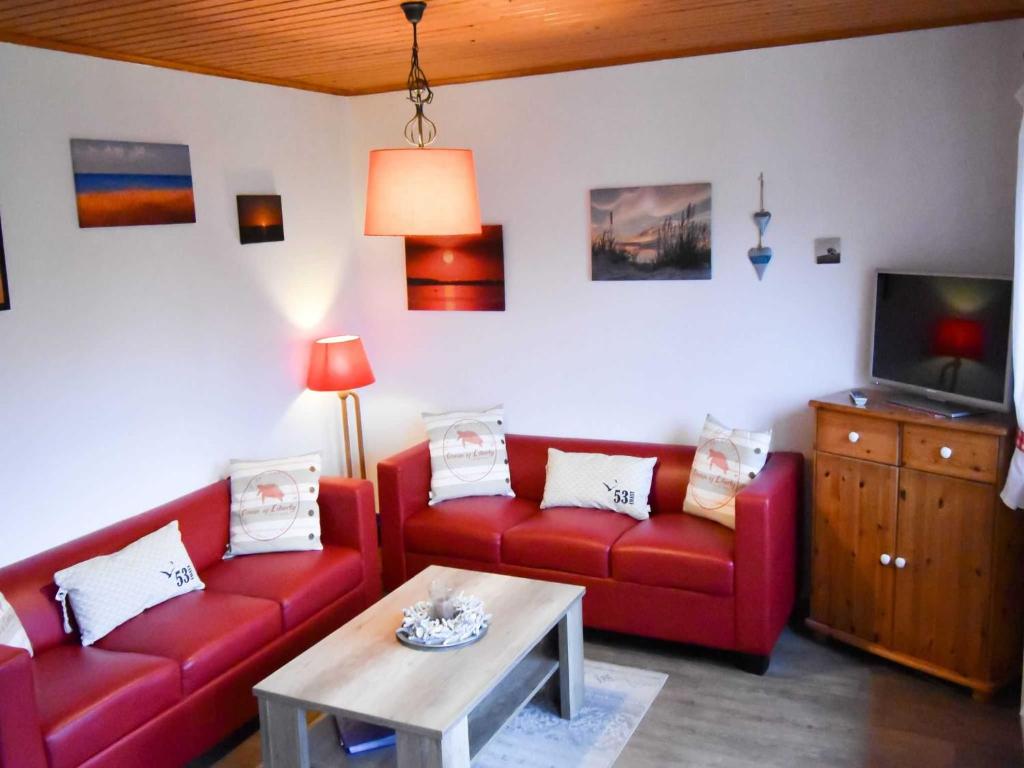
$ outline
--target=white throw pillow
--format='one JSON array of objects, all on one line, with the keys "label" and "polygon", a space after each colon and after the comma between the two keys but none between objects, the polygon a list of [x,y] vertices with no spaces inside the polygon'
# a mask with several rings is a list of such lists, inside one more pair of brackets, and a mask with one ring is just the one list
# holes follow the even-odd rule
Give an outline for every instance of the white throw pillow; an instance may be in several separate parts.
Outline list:
[{"label": "white throw pillow", "polygon": [[205,588],[182,542],[178,524],[176,520],[113,554],[93,558],[57,572],[53,578],[59,588],[56,598],[62,604],[65,632],[71,632],[66,602],[69,598],[81,635],[82,645],[89,646],[125,622],[153,606],[189,592]]},{"label": "white throw pillow", "polygon": [[13,608],[1,592],[0,595],[0,645],[26,649],[30,655],[35,655],[29,638],[19,618]]},{"label": "white throw pillow", "polygon": [[503,408],[499,406],[483,411],[463,411],[438,414],[422,413],[428,434],[432,473],[429,504],[434,505],[446,500],[475,496],[514,496],[510,482],[509,466],[505,441]]},{"label": "white throw pillow", "polygon": [[569,506],[603,509],[626,514],[638,520],[646,520],[650,515],[649,495],[657,459],[587,453],[568,453],[549,447],[544,494],[540,508]]},{"label": "white throw pillow", "polygon": [[231,490],[232,495],[229,540],[225,560],[234,556],[275,552],[322,550],[318,497],[322,463],[319,452],[295,457],[267,460],[233,460],[230,464]]},{"label": "white throw pillow", "polygon": [[710,519],[735,530],[735,496],[756,477],[766,463],[772,435],[771,431],[756,432],[725,427],[709,414],[706,418],[692,466],[683,507],[685,512]]}]

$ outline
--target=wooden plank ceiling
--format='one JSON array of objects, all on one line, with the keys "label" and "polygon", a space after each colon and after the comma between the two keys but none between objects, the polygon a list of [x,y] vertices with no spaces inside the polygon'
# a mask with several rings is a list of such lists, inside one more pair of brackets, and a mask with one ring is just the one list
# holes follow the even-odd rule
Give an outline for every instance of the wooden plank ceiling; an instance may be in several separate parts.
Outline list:
[{"label": "wooden plank ceiling", "polygon": [[[881,33],[1024,16],[1024,0],[432,0],[421,26],[421,62],[433,84],[462,82]],[[249,80],[348,95],[402,89],[407,74],[411,32],[396,0],[0,0],[0,40]]]}]

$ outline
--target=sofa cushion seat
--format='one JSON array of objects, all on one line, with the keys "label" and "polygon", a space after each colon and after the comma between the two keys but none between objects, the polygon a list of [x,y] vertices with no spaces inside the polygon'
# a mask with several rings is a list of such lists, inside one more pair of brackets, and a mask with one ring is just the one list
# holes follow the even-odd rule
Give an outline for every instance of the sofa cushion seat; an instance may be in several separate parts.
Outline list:
[{"label": "sofa cushion seat", "polygon": [[325,545],[321,551],[272,553],[237,557],[216,564],[201,574],[208,591],[242,595],[276,601],[280,606],[285,632],[297,626],[333,602],[359,586],[363,580],[362,560],[358,551],[346,547]]},{"label": "sofa cushion seat", "polygon": [[518,498],[496,496],[492,497],[476,497],[448,500],[431,507],[426,507],[411,515],[405,523],[404,535],[407,548],[415,553],[449,556],[482,562],[501,563],[501,544],[504,531],[539,513],[538,503]]},{"label": "sofa cushion seat", "polygon": [[606,577],[610,574],[609,556],[612,546],[622,535],[637,525],[637,521],[626,515],[604,510],[568,507],[554,507],[539,511],[537,515],[505,532],[502,541],[502,562],[511,565],[548,569],[590,576]]},{"label": "sofa cushion seat", "polygon": [[69,644],[55,647],[37,655],[32,663],[40,721],[51,768],[64,768],[78,765],[128,734],[177,702],[182,696],[179,665],[170,659],[131,653],[121,653]]},{"label": "sofa cushion seat", "polygon": [[188,695],[258,651],[282,634],[282,620],[280,606],[274,601],[241,595],[202,591],[190,593],[154,607],[119,627],[98,642],[97,646],[107,650],[142,653],[174,659],[180,664],[182,689]]},{"label": "sofa cushion seat", "polygon": [[734,531],[715,522],[683,513],[665,513],[652,516],[649,520],[639,523],[619,539],[611,549],[611,576],[618,580],[652,586],[682,589],[708,594],[728,596],[734,592]]}]

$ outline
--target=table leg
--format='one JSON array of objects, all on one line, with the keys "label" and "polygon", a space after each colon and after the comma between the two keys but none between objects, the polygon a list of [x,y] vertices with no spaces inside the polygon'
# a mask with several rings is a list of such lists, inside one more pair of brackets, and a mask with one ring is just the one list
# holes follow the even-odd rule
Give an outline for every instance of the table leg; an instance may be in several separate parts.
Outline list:
[{"label": "table leg", "polygon": [[470,768],[470,756],[468,732],[468,721],[464,718],[440,738],[434,738],[414,733],[400,731],[396,732],[397,768]]},{"label": "table leg", "polygon": [[584,693],[583,660],[582,611],[582,599],[578,599],[569,609],[558,625],[559,651],[559,692],[561,716],[565,719],[573,719],[582,708]]},{"label": "table leg", "polygon": [[260,730],[263,762],[264,768],[309,768],[310,763],[309,758],[308,732],[305,711],[295,706],[260,697],[259,702]]}]

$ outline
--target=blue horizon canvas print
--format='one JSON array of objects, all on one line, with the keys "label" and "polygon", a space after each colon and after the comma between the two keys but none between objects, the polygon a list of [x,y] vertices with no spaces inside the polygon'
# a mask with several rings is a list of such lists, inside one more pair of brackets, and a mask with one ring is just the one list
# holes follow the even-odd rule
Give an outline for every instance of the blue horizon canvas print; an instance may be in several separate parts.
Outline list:
[{"label": "blue horizon canvas print", "polygon": [[71,150],[79,225],[83,228],[190,223],[196,222],[189,149],[186,145],[97,140],[71,139]]}]

